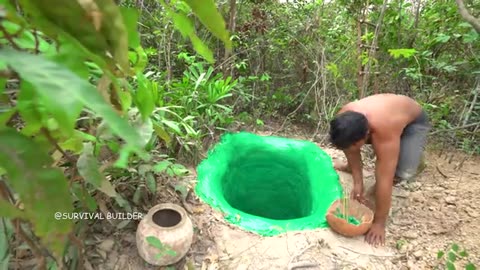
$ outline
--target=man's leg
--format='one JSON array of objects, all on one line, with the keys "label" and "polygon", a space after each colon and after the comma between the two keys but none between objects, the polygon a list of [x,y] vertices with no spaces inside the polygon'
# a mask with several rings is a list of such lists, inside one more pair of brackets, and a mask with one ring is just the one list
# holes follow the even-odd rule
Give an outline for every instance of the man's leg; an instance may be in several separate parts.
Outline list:
[{"label": "man's leg", "polygon": [[[401,138],[400,152],[394,179],[394,184],[397,184],[404,180],[409,180],[413,178],[425,168],[424,154],[424,150],[428,134],[430,130],[430,125],[426,113],[422,111],[422,114],[412,123],[405,128]],[[374,199],[375,195],[376,185],[374,184],[367,190],[366,195],[368,199]]]},{"label": "man's leg", "polygon": [[422,115],[414,122],[406,127],[401,137],[400,153],[395,175],[395,183],[398,183],[404,180],[410,180],[415,177],[418,173],[424,169],[424,152],[428,134],[430,130],[430,125],[424,111]]}]

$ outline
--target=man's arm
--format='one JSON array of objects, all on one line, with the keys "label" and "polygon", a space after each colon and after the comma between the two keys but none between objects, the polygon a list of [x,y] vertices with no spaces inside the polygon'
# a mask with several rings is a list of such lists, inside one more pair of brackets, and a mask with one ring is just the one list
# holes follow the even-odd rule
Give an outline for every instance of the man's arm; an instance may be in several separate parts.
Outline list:
[{"label": "man's arm", "polygon": [[357,149],[359,150],[347,151],[344,152],[347,158],[349,168],[350,168],[354,184],[354,189],[357,190],[361,190],[363,194],[363,177],[362,162],[362,160],[360,150],[361,149]]},{"label": "man's arm", "polygon": [[393,181],[399,155],[400,147],[400,138],[391,139],[378,143],[374,146],[377,158],[376,163],[375,178],[376,176],[376,207],[374,223],[385,225],[391,205],[391,201]]}]

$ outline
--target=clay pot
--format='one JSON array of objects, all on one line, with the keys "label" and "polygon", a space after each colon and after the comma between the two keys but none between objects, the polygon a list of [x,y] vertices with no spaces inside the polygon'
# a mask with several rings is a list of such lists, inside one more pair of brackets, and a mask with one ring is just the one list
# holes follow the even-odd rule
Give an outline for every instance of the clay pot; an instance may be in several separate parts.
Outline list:
[{"label": "clay pot", "polygon": [[347,199],[348,209],[346,209],[348,216],[352,216],[356,218],[361,223],[357,225],[349,223],[348,221],[342,218],[335,215],[338,208],[342,214],[344,207],[344,199],[338,199],[332,203],[327,212],[326,219],[332,230],[344,236],[349,237],[353,237],[365,234],[369,230],[371,226],[373,221],[374,215],[373,211],[369,208],[356,200],[351,199]]},{"label": "clay pot", "polygon": [[[136,234],[136,242],[139,255],[147,262],[153,265],[160,266],[167,266],[178,262],[184,257],[190,248],[193,238],[193,225],[191,220],[184,209],[177,205],[169,203],[157,205],[151,208],[145,217],[141,221],[138,226]],[[151,245],[146,239],[150,236],[154,236],[160,241],[163,248],[161,250]],[[161,253],[163,255],[157,255]]]}]

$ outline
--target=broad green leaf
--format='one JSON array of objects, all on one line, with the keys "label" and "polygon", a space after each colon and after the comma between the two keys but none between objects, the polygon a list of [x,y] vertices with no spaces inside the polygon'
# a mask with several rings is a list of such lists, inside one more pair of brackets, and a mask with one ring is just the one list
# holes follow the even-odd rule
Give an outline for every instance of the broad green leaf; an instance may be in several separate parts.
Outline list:
[{"label": "broad green leaf", "polygon": [[74,135],[66,140],[58,143],[59,146],[64,150],[72,151],[75,154],[80,154],[83,148],[83,142],[82,138],[79,137]]},{"label": "broad green leaf", "polygon": [[[86,10],[81,6],[80,1],[30,0],[20,0],[26,13],[32,15],[32,20],[37,27],[49,36],[55,36],[60,33],[65,35],[76,41],[86,49],[93,53],[102,57],[106,57],[105,53],[108,49],[107,39],[95,28],[100,26],[98,24],[98,19],[103,18],[109,18],[103,16],[95,5],[89,5]],[[83,1],[86,5],[91,4],[91,1]]]},{"label": "broad green leaf", "polygon": [[146,184],[151,193],[156,193],[157,189],[157,185],[156,180],[154,176],[151,172],[148,172],[146,175]]},{"label": "broad green leaf", "polygon": [[474,264],[473,263],[469,263],[465,266],[465,270],[476,270],[476,268]]},{"label": "broad green leaf", "polygon": [[118,205],[124,209],[128,212],[132,212],[132,209],[130,203],[126,200],[119,194],[115,197],[114,198]]},{"label": "broad green leaf", "polygon": [[57,48],[52,47],[46,54],[47,57],[52,60],[70,69],[70,70],[81,78],[87,80],[90,75],[88,67],[85,62],[86,62],[86,55],[79,51],[77,47],[70,43],[66,43],[61,45],[57,52]]},{"label": "broad green leaf", "polygon": [[441,34],[437,34],[437,36],[434,40],[439,43],[445,43],[449,41],[451,37],[451,36],[443,34],[442,32]]},{"label": "broad green leaf", "polygon": [[7,123],[11,118],[17,111],[16,109],[8,109],[10,110],[0,111],[0,127],[3,126],[5,126]]},{"label": "broad green leaf", "polygon": [[185,175],[189,173],[188,169],[186,169],[186,167],[180,164],[173,164],[171,167],[172,173],[176,176],[180,176]]},{"label": "broad green leaf", "polygon": [[454,264],[452,262],[448,261],[449,262],[446,262],[447,269],[450,270],[456,270],[456,268]]},{"label": "broad green leaf", "polygon": [[134,71],[138,74],[143,72],[148,63],[148,57],[147,55],[141,46],[139,46],[135,48],[136,57],[136,61],[133,67]]},{"label": "broad green leaf", "polygon": [[[41,34],[37,32],[36,36],[30,31],[26,29],[22,30],[21,26],[11,21],[3,20],[1,24],[10,35],[16,35],[13,39],[18,47],[22,49],[26,49],[31,50],[37,49],[38,51],[43,52],[49,49],[52,46],[46,42],[40,35]],[[4,44],[8,44],[7,40],[3,38],[4,34],[0,32],[0,39]]]},{"label": "broad green leaf", "polygon": [[451,252],[448,252],[448,260],[452,262],[455,262],[456,261],[456,257],[455,253]]},{"label": "broad green leaf", "polygon": [[155,100],[153,96],[152,87],[151,83],[142,73],[137,74],[138,88],[135,96],[136,104],[144,120],[148,119],[151,115],[155,108]]},{"label": "broad green leaf", "polygon": [[192,22],[191,21],[185,14],[181,13],[175,13],[173,11],[170,15],[172,18],[176,29],[178,29],[184,38],[189,37],[190,35],[195,33],[195,30]]},{"label": "broad green leaf", "polygon": [[[25,90],[26,92],[28,108],[32,114],[29,118],[33,122],[36,117],[38,125],[38,120],[42,120],[40,112],[50,112],[59,123],[62,131],[67,135],[72,135],[78,117],[82,109],[82,105],[79,100],[74,97],[67,89],[75,88],[64,78],[55,76],[55,71],[41,63],[29,62],[31,63],[21,63],[23,59],[12,59],[14,55],[6,56],[6,51],[0,51],[0,58],[4,58],[6,62],[26,81],[22,81],[21,96]],[[58,66],[57,68],[66,71],[65,67]],[[25,110],[20,110],[21,113],[25,114]],[[74,89],[71,91],[79,91],[79,89]],[[31,97],[30,101],[27,97]],[[29,56],[35,56],[27,54]]]},{"label": "broad green leaf", "polygon": [[83,144],[83,151],[78,159],[77,164],[77,168],[79,173],[85,180],[87,182],[91,184],[96,188],[100,190],[110,197],[116,196],[115,189],[106,177],[100,172],[99,167],[98,161],[93,154],[93,146],[91,142],[87,142]]},{"label": "broad green leaf", "polygon": [[24,216],[23,212],[6,201],[4,200],[0,200],[0,217],[16,218],[17,217],[24,218]]},{"label": "broad green leaf", "polygon": [[83,187],[83,186],[76,182],[72,184],[72,192],[76,195],[77,199],[84,203],[88,210],[92,211],[92,212],[97,210],[97,204],[94,198],[88,193],[87,189]]},{"label": "broad green leaf", "polygon": [[120,11],[122,15],[125,27],[126,27],[128,38],[128,44],[130,48],[136,48],[140,46],[140,38],[137,26],[138,18],[139,18],[139,14],[138,10],[134,8],[120,7]]},{"label": "broad green leaf", "polygon": [[190,39],[195,50],[203,57],[209,62],[212,63],[214,62],[213,54],[211,50],[203,43],[203,41],[194,34],[190,34]]},{"label": "broad green leaf", "polygon": [[105,39],[112,54],[123,70],[126,71],[129,69],[128,54],[128,34],[126,25],[120,9],[116,4],[114,0],[94,0],[102,14],[102,18],[100,31]]},{"label": "broad green leaf", "polygon": [[443,251],[439,251],[437,254],[437,259],[441,259],[445,254],[445,252]]},{"label": "broad green leaf", "polygon": [[164,247],[163,243],[156,237],[154,236],[147,236],[146,239],[147,243],[156,248],[162,250]]},{"label": "broad green leaf", "polygon": [[459,254],[461,257],[468,257],[468,254],[466,250],[461,251]]},{"label": "broad green leaf", "polygon": [[459,248],[458,244],[454,243],[453,245],[452,243],[452,250],[456,252],[458,252]]},{"label": "broad green leaf", "polygon": [[7,173],[7,181],[13,190],[18,193],[25,209],[24,216],[35,225],[34,230],[37,236],[41,238],[42,242],[53,251],[55,255],[59,256],[63,252],[66,242],[68,233],[70,232],[73,224],[71,220],[61,219],[59,220],[55,219],[55,212],[66,213],[73,212],[72,200],[68,186],[68,181],[60,170],[49,168],[52,160],[43,147],[32,141],[29,137],[22,135],[15,130],[16,129],[7,129],[0,130],[0,163]]},{"label": "broad green leaf", "polygon": [[217,9],[216,5],[214,0],[206,0],[202,1],[194,0],[184,0],[190,7],[194,13],[206,28],[214,34],[218,38],[223,41],[227,49],[231,49],[231,43],[224,19],[220,13]]},{"label": "broad green leaf", "polygon": [[480,35],[476,31],[472,29],[471,31],[463,36],[463,42],[466,43],[472,43],[478,40],[478,39]]},{"label": "broad green leaf", "polygon": [[[52,100],[58,101],[59,96],[68,96],[68,99],[73,99],[90,108],[104,120],[112,131],[114,133],[126,141],[129,151],[135,151],[142,157],[146,159],[148,156],[141,148],[139,134],[130,126],[126,120],[117,115],[115,111],[104,100],[98,91],[90,84],[86,81],[81,79],[70,71],[57,64],[38,55],[32,55],[7,49],[4,49],[0,51],[0,59],[5,61],[19,74],[21,78],[30,82],[35,85],[37,90],[44,96]],[[65,110],[71,110],[71,108],[65,108]],[[63,101],[59,103],[65,105]],[[45,78],[46,74],[49,75]]]},{"label": "broad green leaf", "polygon": [[182,133],[178,124],[178,123],[173,121],[164,119],[163,121],[162,119],[162,123],[166,125],[172,129],[179,134],[181,134]]},{"label": "broad green leaf", "polygon": [[391,54],[390,55],[394,57],[394,59],[398,59],[401,56],[405,58],[409,58],[413,56],[413,55],[418,52],[414,49],[411,49],[404,48],[400,49],[390,49],[387,51]]},{"label": "broad green leaf", "polygon": [[168,160],[164,160],[156,164],[153,168],[154,172],[159,173],[161,173],[165,171],[172,163]]},{"label": "broad green leaf", "polygon": [[171,136],[166,132],[164,128],[159,125],[155,121],[153,128],[154,126],[154,130],[158,137],[165,141],[166,145],[170,145],[170,144],[172,140]]}]

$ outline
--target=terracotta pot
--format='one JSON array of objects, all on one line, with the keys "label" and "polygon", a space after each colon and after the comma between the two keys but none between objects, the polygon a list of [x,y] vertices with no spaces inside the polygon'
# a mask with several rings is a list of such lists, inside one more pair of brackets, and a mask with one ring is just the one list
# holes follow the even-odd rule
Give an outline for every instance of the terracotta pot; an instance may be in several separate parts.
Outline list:
[{"label": "terracotta pot", "polygon": [[[141,221],[138,226],[136,234],[136,242],[139,255],[147,262],[153,265],[160,266],[170,265],[178,262],[184,257],[190,248],[193,238],[193,225],[185,210],[180,206],[169,203],[157,205],[151,208],[145,217]],[[151,245],[147,240],[148,236],[153,236],[160,240],[163,248],[160,249]]]},{"label": "terracotta pot", "polygon": [[348,221],[342,218],[335,215],[338,208],[342,214],[344,207],[344,200],[338,199],[332,203],[327,212],[326,219],[332,230],[344,236],[353,237],[365,234],[370,228],[372,224],[374,216],[374,212],[369,208],[356,200],[351,199],[347,199],[348,205],[347,213],[348,211],[348,216],[352,216],[356,218],[361,223],[357,225],[349,223]]}]

